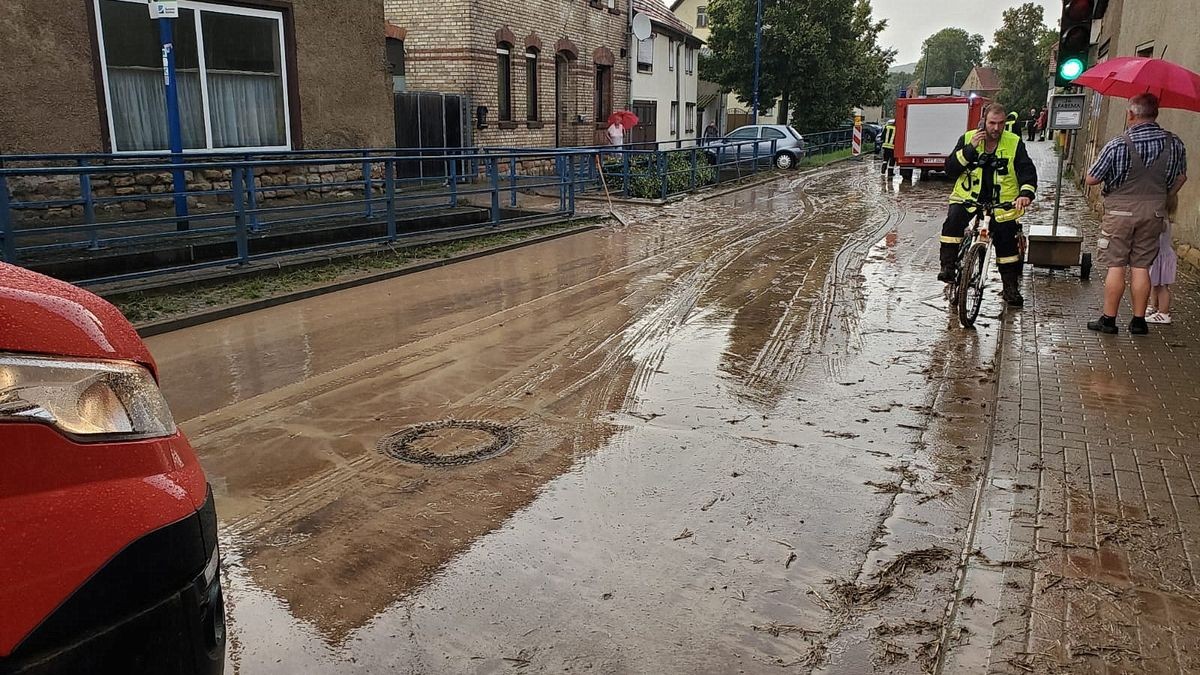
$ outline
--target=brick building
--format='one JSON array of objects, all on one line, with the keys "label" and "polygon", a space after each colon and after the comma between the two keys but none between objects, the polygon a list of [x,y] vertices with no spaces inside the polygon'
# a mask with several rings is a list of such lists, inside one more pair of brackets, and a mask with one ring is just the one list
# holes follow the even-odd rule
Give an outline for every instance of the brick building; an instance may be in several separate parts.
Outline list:
[{"label": "brick building", "polygon": [[[394,123],[388,80],[382,0],[180,0],[175,42],[184,148],[204,152],[392,146]],[[0,20],[0,153],[97,152],[153,152],[167,149],[163,78],[157,28],[150,18],[146,0],[3,0]]]},{"label": "brick building", "polygon": [[[420,0],[383,0],[393,46],[403,39],[403,86],[409,92],[434,92],[467,96],[475,145],[519,147],[581,146],[603,143],[608,114],[629,105],[629,0],[531,0],[523,3],[500,0],[445,0],[434,4]],[[486,116],[478,116],[479,108],[486,108]]]}]

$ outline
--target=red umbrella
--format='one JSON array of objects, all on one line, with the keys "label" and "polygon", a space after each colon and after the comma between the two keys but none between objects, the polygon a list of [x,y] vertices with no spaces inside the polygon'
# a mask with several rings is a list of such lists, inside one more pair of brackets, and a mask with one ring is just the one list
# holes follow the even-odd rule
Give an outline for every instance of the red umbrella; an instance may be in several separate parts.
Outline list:
[{"label": "red umbrella", "polygon": [[1122,57],[1112,59],[1091,68],[1077,78],[1073,83],[1091,88],[1104,95],[1122,98],[1130,98],[1143,93],[1151,93],[1158,97],[1160,107],[1182,109],[1200,112],[1200,75],[1181,66],[1165,60],[1140,57]]},{"label": "red umbrella", "polygon": [[626,128],[633,128],[639,123],[639,119],[637,115],[630,111],[626,110],[621,110],[613,114],[618,115],[622,118],[622,125]]},{"label": "red umbrella", "polygon": [[623,125],[621,126],[625,126],[622,111],[616,111],[611,114],[608,118],[606,123],[609,125],[618,124],[618,123]]}]

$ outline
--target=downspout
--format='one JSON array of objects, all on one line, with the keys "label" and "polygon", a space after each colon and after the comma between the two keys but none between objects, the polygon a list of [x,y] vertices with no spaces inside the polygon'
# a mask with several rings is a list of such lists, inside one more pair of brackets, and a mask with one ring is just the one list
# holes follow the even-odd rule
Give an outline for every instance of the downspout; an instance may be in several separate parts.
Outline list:
[{"label": "downspout", "polygon": [[636,40],[632,32],[632,23],[634,15],[634,0],[628,0],[627,35],[626,37],[628,46],[628,71],[627,75],[628,85],[628,101],[626,109],[632,111],[633,107],[634,96],[633,87],[636,70],[637,46]]},{"label": "downspout", "polygon": [[677,148],[682,148],[682,144],[684,129],[682,123],[682,119],[684,104],[681,93],[681,76],[684,64],[680,57],[680,51],[686,42],[682,41],[675,47],[676,97],[676,136]]}]

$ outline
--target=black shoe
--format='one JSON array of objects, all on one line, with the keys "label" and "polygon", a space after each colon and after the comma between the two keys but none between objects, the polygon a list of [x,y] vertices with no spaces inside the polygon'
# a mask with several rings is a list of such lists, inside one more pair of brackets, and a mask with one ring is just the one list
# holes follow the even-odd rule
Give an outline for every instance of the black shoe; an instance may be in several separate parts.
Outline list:
[{"label": "black shoe", "polygon": [[1088,322],[1087,327],[1090,330],[1097,331],[1106,334],[1117,334],[1119,331],[1115,321],[1115,317],[1111,317],[1103,315],[1098,319]]},{"label": "black shoe", "polygon": [[943,267],[937,277],[938,280],[946,283],[955,283],[957,275],[954,267]]},{"label": "black shoe", "polygon": [[1023,297],[1019,290],[1015,288],[1008,288],[1003,291],[1002,296],[1009,307],[1023,307],[1024,303]]},{"label": "black shoe", "polygon": [[1147,335],[1149,331],[1148,325],[1144,317],[1133,317],[1129,326],[1130,333],[1134,335]]}]

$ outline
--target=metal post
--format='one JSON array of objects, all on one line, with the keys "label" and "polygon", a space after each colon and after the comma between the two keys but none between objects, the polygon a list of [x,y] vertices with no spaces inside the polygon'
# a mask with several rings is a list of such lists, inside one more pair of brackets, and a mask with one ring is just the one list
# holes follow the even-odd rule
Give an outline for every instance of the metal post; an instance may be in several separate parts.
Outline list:
[{"label": "metal post", "polygon": [[560,200],[559,210],[565,212],[567,208],[567,195],[565,159],[563,155],[557,155],[554,159],[557,174]]},{"label": "metal post", "polygon": [[[164,74],[168,135],[172,164],[177,165],[182,163],[183,144],[177,85],[175,51],[173,41],[174,19],[158,18]],[[189,230],[185,174],[182,169],[175,167],[172,171],[175,212],[178,232]]]},{"label": "metal post", "polygon": [[385,196],[387,227],[387,235],[389,243],[397,241],[397,227],[395,197],[395,165],[393,159],[389,158],[385,160]]},{"label": "metal post", "polygon": [[498,227],[500,220],[499,172],[498,163],[498,159],[495,155],[488,157],[488,169],[491,191],[491,224]]},{"label": "metal post", "polygon": [[567,211],[568,215],[574,215],[575,211],[575,193],[576,189],[575,176],[575,155],[567,155],[568,168],[570,175],[570,179],[568,183],[567,198],[568,196],[568,206]]},{"label": "metal post", "polygon": [[691,160],[691,190],[694,191],[697,189],[698,177],[698,161],[696,148],[692,148],[690,160]]},{"label": "metal post", "polygon": [[6,176],[0,173],[0,239],[3,243],[0,247],[0,255],[5,262],[15,264],[17,260],[15,240],[15,229],[12,217],[9,193]]},{"label": "metal post", "polygon": [[669,174],[668,170],[669,164],[665,153],[658,149],[656,157],[657,164],[661,178],[661,197],[665,202],[669,193]]},{"label": "metal post", "polygon": [[1055,202],[1053,213],[1051,237],[1056,236],[1059,222],[1063,178],[1064,156],[1067,149],[1065,145],[1063,148],[1057,148],[1058,154],[1056,187]]},{"label": "metal post", "polygon": [[448,186],[450,194],[450,208],[457,207],[458,203],[457,185],[458,179],[458,173],[457,160],[452,159],[447,162],[448,168]]},{"label": "metal post", "polygon": [[[247,167],[244,177],[249,209],[248,218],[249,227],[251,232],[256,233],[260,231],[260,225],[258,217],[258,203],[256,185],[256,176],[254,167]],[[252,158],[247,154],[245,161],[250,162]]]},{"label": "metal post", "polygon": [[514,208],[517,207],[518,202],[517,185],[518,175],[515,155],[509,155],[510,199],[510,206]]},{"label": "metal post", "polygon": [[[373,217],[373,207],[372,198],[373,194],[372,177],[372,164],[368,159],[364,159],[362,165],[364,189],[365,211],[365,217],[369,222]],[[369,152],[364,152],[364,157],[369,157]]]},{"label": "metal post", "polygon": [[754,63],[753,78],[752,111],[752,124],[757,125],[760,100],[760,82],[761,54],[763,15],[763,4],[764,0],[757,0],[755,31]]},{"label": "metal post", "polygon": [[231,173],[236,233],[237,254],[240,265],[249,263],[248,239],[245,197],[244,189],[245,173],[244,167],[236,166]]},{"label": "metal post", "polygon": [[922,95],[926,95],[927,91],[928,69],[930,55],[929,50],[925,50],[924,59],[925,62],[921,81],[922,87]]},{"label": "metal post", "polygon": [[[91,178],[90,173],[81,172],[79,177],[81,196],[83,201],[84,219],[85,224],[94,226],[90,229],[90,241],[89,250],[95,251],[100,249],[98,229],[94,227],[96,223],[94,196],[92,192]],[[87,159],[81,159],[77,164],[82,168],[88,167],[89,163]]]},{"label": "metal post", "polygon": [[623,194],[627,199],[631,196],[630,158],[630,150],[621,148],[622,165],[623,187]]}]

